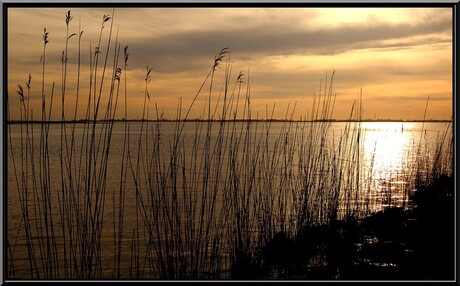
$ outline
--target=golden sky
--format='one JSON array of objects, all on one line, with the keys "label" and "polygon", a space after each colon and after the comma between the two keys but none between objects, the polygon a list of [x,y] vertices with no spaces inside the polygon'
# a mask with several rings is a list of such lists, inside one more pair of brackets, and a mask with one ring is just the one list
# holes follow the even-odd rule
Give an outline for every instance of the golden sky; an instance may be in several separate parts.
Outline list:
[{"label": "golden sky", "polygon": [[[452,8],[197,8],[117,8],[113,11],[112,7],[98,8],[9,8],[7,14],[7,36],[8,60],[7,77],[11,119],[19,119],[18,83],[24,87],[30,73],[32,77],[30,99],[35,119],[39,119],[42,77],[43,29],[50,33],[46,51],[45,94],[50,97],[51,87],[55,81],[53,118],[59,119],[62,73],[61,56],[65,46],[66,32],[65,13],[70,10],[73,18],[69,25],[69,34],[82,32],[81,45],[79,119],[84,117],[89,81],[89,60],[97,44],[103,16],[108,14],[114,18],[105,23],[103,28],[99,73],[105,56],[111,21],[113,20],[112,45],[109,55],[108,67],[112,68],[114,39],[117,33],[121,47],[128,45],[129,58],[126,72],[129,103],[128,118],[140,118],[142,114],[146,65],[153,68],[149,90],[151,101],[166,118],[175,119],[179,97],[186,108],[190,104],[213,64],[215,54],[225,47],[229,47],[232,70],[231,78],[232,86],[240,71],[249,76],[253,117],[263,118],[276,102],[275,118],[281,119],[296,104],[294,119],[304,118],[311,108],[313,96],[319,92],[320,85],[335,70],[333,91],[336,96],[334,119],[348,119],[353,102],[362,90],[364,118],[376,119],[422,119],[427,98],[430,96],[426,119],[450,119],[452,115]],[[77,83],[78,35],[69,38],[66,94],[67,114],[73,114]],[[207,96],[205,92],[198,97],[189,118],[198,118],[202,115]],[[216,70],[213,100],[217,100],[225,75],[224,65]],[[121,99],[117,118],[123,117],[123,103]],[[117,66],[124,66],[121,58]]]}]

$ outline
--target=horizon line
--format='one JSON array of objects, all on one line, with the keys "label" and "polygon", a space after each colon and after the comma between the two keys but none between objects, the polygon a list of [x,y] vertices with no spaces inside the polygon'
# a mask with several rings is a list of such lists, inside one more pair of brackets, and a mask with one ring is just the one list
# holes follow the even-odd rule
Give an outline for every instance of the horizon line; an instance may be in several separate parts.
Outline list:
[{"label": "horizon line", "polygon": [[[212,119],[143,119],[123,119],[99,119],[95,122],[162,122],[452,122],[452,119],[411,119],[407,120],[397,119],[320,119],[310,120],[312,119],[305,120],[283,119]],[[33,124],[42,123],[83,123],[94,122],[94,119],[79,119],[77,120],[64,120],[66,121],[56,120],[45,121],[39,120],[10,120],[4,121],[8,124],[29,123]]]}]

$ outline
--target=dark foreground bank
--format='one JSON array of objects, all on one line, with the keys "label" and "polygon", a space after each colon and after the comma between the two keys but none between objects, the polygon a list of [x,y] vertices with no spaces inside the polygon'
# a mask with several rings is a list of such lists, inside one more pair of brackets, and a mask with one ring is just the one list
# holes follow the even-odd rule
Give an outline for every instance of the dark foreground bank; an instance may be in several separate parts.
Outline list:
[{"label": "dark foreground bank", "polygon": [[294,279],[329,280],[335,279],[348,280],[453,280],[455,263],[454,232],[454,212],[453,177],[441,176],[431,184],[419,188],[419,190],[410,195],[410,206],[407,210],[397,207],[389,207],[362,220],[348,219],[335,221],[328,225],[312,226],[307,227],[295,237],[290,237],[283,233],[279,233],[253,256],[241,255],[232,268],[232,279]]}]

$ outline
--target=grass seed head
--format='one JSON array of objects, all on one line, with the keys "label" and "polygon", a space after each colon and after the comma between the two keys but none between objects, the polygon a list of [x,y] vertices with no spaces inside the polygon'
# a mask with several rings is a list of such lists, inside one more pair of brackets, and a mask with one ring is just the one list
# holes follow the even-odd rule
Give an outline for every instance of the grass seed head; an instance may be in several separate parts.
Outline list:
[{"label": "grass seed head", "polygon": [[48,42],[49,44],[48,35],[49,34],[46,30],[46,28],[44,28],[44,32],[43,36],[44,44],[45,46]]},{"label": "grass seed head", "polygon": [[70,14],[71,14],[71,13],[70,9],[65,15],[66,16],[65,20],[66,22],[67,27],[73,18]]}]

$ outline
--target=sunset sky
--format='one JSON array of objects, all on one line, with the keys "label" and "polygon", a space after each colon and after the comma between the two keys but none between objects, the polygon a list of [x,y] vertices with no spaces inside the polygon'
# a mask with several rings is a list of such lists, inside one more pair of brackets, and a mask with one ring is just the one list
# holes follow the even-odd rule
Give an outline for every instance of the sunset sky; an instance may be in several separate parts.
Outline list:
[{"label": "sunset sky", "polygon": [[[8,61],[7,78],[11,115],[11,119],[19,119],[18,83],[24,87],[30,72],[32,76],[30,104],[34,111],[34,118],[39,119],[42,80],[40,59],[43,52],[43,28],[49,32],[49,42],[46,48],[46,66],[45,95],[50,96],[53,80],[56,85],[53,118],[58,119],[60,115],[61,75],[61,55],[65,47],[66,29],[65,14],[69,9],[73,18],[69,25],[69,34],[83,32],[81,39],[81,66],[79,118],[83,118],[88,91],[89,58],[97,43],[103,15],[113,15],[113,45],[117,31],[121,47],[128,45],[129,56],[127,73],[129,105],[128,118],[141,118],[146,66],[153,67],[149,89],[151,104],[155,104],[168,120],[175,118],[179,97],[184,106],[189,106],[213,64],[215,54],[225,47],[229,47],[232,67],[232,86],[240,71],[249,76],[253,117],[265,118],[266,111],[276,103],[275,118],[284,119],[287,109],[296,104],[294,119],[304,118],[311,108],[313,96],[319,92],[319,86],[336,70],[333,91],[336,96],[334,119],[348,119],[353,102],[362,90],[364,118],[375,119],[422,119],[427,98],[430,97],[426,118],[450,120],[452,113],[452,8],[197,8],[116,8],[114,14],[111,7],[101,8],[8,8],[7,21]],[[72,114],[75,102],[78,49],[78,35],[69,38],[69,51],[66,100],[69,106],[66,114]],[[190,118],[201,117],[207,98],[207,91],[198,97]],[[214,101],[218,97],[225,74],[224,65],[215,74]],[[100,67],[105,56],[111,20],[105,23],[102,38]],[[118,118],[123,117],[123,101],[119,102]],[[113,46],[109,54],[109,68],[113,64]],[[117,66],[124,66],[122,58]]]}]

